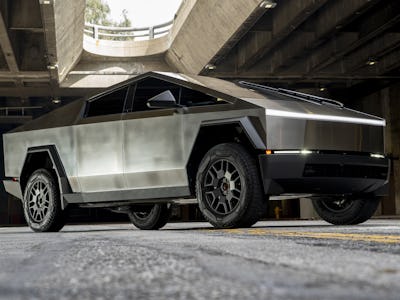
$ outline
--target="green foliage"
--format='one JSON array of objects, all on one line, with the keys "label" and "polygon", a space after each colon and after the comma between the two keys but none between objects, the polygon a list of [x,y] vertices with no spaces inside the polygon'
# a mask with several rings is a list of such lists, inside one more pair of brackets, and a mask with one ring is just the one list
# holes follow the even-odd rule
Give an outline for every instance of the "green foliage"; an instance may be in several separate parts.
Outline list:
[{"label": "green foliage", "polygon": [[106,2],[102,0],[87,0],[86,3],[85,21],[89,23],[101,25],[108,26],[112,23],[109,18],[110,11],[110,8]]},{"label": "green foliage", "polygon": [[128,12],[125,8],[122,12],[122,17],[123,19],[119,24],[120,27],[130,27],[132,26],[131,21],[128,17],[128,15],[127,17]]},{"label": "green foliage", "polygon": [[106,26],[125,27],[131,27],[131,21],[128,17],[128,12],[125,8],[122,12],[122,20],[116,21],[110,19],[110,14],[111,10],[106,0],[86,0],[86,4],[85,21],[89,23],[94,24]]},{"label": "green foliage", "polygon": [[[128,17],[128,12],[125,8],[122,12],[122,20],[117,21],[110,19],[110,14],[111,10],[106,0],[86,0],[85,22],[98,25],[118,27],[131,27],[132,25],[131,21]],[[127,40],[123,37],[112,37],[102,36],[102,39],[115,40]],[[114,34],[119,32],[107,31],[107,33]],[[122,32],[118,34],[123,34]],[[99,31],[102,32],[102,30]]]}]

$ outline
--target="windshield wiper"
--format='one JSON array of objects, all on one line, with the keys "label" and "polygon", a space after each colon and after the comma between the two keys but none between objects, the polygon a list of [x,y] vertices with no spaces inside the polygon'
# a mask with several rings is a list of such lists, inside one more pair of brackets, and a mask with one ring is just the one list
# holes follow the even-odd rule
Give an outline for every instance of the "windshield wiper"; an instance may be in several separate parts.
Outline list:
[{"label": "windshield wiper", "polygon": [[344,105],[344,104],[338,101],[309,94],[304,93],[285,89],[279,88],[275,88],[254,83],[243,81],[239,81],[238,84],[245,87],[251,88],[257,90],[261,92],[266,91],[275,92],[284,95],[288,95],[307,102],[317,103],[322,104],[326,104],[338,106],[343,109]]}]

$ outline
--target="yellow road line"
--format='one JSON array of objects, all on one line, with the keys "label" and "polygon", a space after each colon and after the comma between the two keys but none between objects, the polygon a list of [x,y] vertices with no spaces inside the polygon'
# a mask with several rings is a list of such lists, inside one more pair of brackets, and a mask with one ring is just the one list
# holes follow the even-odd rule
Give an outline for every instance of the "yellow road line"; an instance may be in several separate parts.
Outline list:
[{"label": "yellow road line", "polygon": [[255,228],[251,229],[235,229],[213,230],[208,230],[211,232],[225,232],[231,234],[263,235],[281,236],[290,237],[300,237],[320,239],[330,239],[345,240],[360,241],[381,243],[400,244],[400,236],[396,235],[359,234],[353,233],[342,233],[320,232],[294,231],[280,230],[268,229]]}]

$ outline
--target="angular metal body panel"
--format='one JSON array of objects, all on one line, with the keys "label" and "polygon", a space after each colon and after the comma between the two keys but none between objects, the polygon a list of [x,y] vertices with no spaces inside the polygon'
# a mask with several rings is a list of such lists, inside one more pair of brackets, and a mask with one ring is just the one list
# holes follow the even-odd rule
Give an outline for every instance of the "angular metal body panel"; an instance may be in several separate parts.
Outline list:
[{"label": "angular metal body panel", "polygon": [[74,130],[76,145],[75,159],[76,161],[76,175],[80,183],[81,191],[90,192],[115,190],[124,188],[123,171],[123,121],[119,120],[74,126]]},{"label": "angular metal body panel", "polygon": [[277,150],[290,149],[326,150],[337,151],[356,151],[363,152],[384,153],[383,128],[379,126],[338,122],[301,119],[287,118],[276,116],[267,116],[268,131],[267,132],[267,144],[268,148]]},{"label": "angular metal body panel", "polygon": [[[261,93],[241,87],[234,83],[212,78],[169,73],[148,73],[111,88],[111,91],[127,86],[131,86],[147,78],[154,78],[224,100],[223,104],[161,109],[129,112],[131,105],[132,88],[128,89],[125,104],[124,113],[91,117],[84,117],[86,100],[79,100],[63,107],[18,128],[4,136],[5,173],[6,177],[20,177],[27,151],[33,147],[53,145],[58,153],[73,193],[65,198],[74,203],[95,201],[100,192],[108,196],[96,202],[101,202],[132,199],[157,199],[165,197],[184,197],[190,195],[187,165],[199,132],[203,126],[227,124],[239,124],[249,139],[254,149],[263,151],[267,149],[278,150],[305,149],[322,151],[384,153],[383,132],[384,120],[367,114],[332,105],[314,103],[293,97],[272,92]],[[9,192],[15,193],[15,188],[10,187]]]},{"label": "angular metal body panel", "polygon": [[132,119],[139,114],[143,116],[146,112],[142,113],[138,112],[129,113],[124,116],[124,137],[123,148],[124,164],[125,188],[129,189],[158,187],[187,186],[186,163],[184,159],[182,130],[183,124],[182,116],[174,112],[174,109],[170,109],[168,115],[158,117],[140,118]]},{"label": "angular metal body panel", "polygon": [[70,183],[73,190],[80,190],[79,186],[73,178],[77,176],[76,148],[74,126],[65,126],[65,127],[45,129],[7,134],[3,135],[4,143],[5,171],[5,177],[20,177],[27,153],[30,148],[51,145],[55,146],[59,155],[68,178],[71,178]]}]

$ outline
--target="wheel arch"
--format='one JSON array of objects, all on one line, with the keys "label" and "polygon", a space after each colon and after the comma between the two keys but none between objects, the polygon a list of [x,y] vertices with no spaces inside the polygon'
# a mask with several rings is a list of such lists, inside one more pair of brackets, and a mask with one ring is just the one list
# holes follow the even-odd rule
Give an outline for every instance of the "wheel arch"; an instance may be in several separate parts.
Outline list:
[{"label": "wheel arch", "polygon": [[266,148],[265,139],[266,134],[262,126],[255,126],[254,121],[247,117],[242,118],[228,119],[202,122],[198,132],[194,143],[186,166],[191,194],[195,195],[196,176],[198,168],[203,157],[211,148],[219,144],[233,142],[243,145],[250,153],[256,156],[264,152]]},{"label": "wheel arch", "polygon": [[19,179],[22,192],[24,191],[28,180],[30,175],[36,170],[42,168],[48,169],[50,171],[57,177],[56,179],[58,183],[60,193],[61,205],[63,210],[67,204],[61,195],[72,192],[66,173],[55,145],[45,145],[47,146],[32,147],[28,148],[24,161],[23,167]]}]

